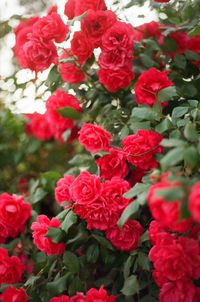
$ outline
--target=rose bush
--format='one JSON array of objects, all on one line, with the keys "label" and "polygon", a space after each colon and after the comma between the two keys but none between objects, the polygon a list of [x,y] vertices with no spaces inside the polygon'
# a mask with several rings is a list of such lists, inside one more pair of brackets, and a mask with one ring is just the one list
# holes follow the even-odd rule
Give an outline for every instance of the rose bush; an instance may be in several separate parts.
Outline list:
[{"label": "rose bush", "polygon": [[[15,37],[14,55],[18,65],[14,76],[1,80],[6,88],[10,82],[16,88],[12,98],[33,84],[37,98],[43,97],[44,113],[35,112],[18,116],[3,108],[0,116],[1,130],[0,155],[0,300],[4,302],[151,302],[200,302],[200,296],[200,171],[199,167],[200,143],[199,71],[200,61],[199,9],[198,1],[152,0],[148,5],[157,12],[157,20],[134,26],[124,18],[124,11],[138,5],[143,5],[144,1],[128,1],[124,8],[118,0],[113,7],[108,1],[82,0],[67,0],[63,9],[64,17],[58,13],[57,7],[50,7],[48,12],[40,16],[32,16],[18,20],[18,24],[13,30]],[[17,68],[26,68],[32,70],[33,80],[20,84]],[[1,24],[6,36],[14,21]],[[80,31],[74,31],[74,22],[80,22]],[[7,93],[12,95],[13,87]]]}]

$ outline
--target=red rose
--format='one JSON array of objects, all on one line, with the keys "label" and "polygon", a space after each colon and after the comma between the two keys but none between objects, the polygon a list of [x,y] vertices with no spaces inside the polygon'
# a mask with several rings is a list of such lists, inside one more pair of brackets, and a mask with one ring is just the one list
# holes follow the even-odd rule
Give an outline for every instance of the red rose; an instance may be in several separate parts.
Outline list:
[{"label": "red rose", "polygon": [[39,19],[34,25],[33,24],[32,30],[34,34],[35,35],[45,40],[49,40],[54,39],[56,43],[60,43],[64,41],[69,31],[69,26],[65,25],[60,16],[60,15],[55,12],[51,12],[51,13],[44,17]]},{"label": "red rose", "polygon": [[28,117],[29,121],[25,128],[25,129],[29,135],[33,135],[34,136],[38,139],[42,141],[46,141],[51,139],[53,136],[52,132],[51,131],[50,126],[47,120],[46,115],[47,114],[40,114],[36,112],[35,113],[26,115]]},{"label": "red rose", "polygon": [[59,138],[64,131],[73,128],[75,124],[74,120],[67,118],[62,117],[62,116],[57,110],[62,108],[69,107],[70,107],[78,111],[81,111],[81,108],[80,103],[76,97],[72,95],[67,93],[64,91],[59,89],[50,96],[46,103],[46,107],[47,109],[46,114],[51,130],[54,134],[55,136]]},{"label": "red rose", "polygon": [[70,193],[72,197],[73,200],[77,203],[81,205],[86,205],[89,203],[91,203],[99,198],[102,189],[101,186],[100,178],[98,176],[90,174],[89,172],[85,171],[84,171],[80,173],[80,174],[74,181],[71,185],[70,188]]},{"label": "red rose", "polygon": [[76,16],[82,15],[85,12],[90,9],[95,10],[93,11],[104,10],[106,9],[106,5],[104,0],[86,0],[82,1],[78,0],[68,0],[65,5],[65,13],[69,19],[73,19]]},{"label": "red rose", "polygon": [[133,26],[124,22],[117,21],[113,26],[106,31],[102,38],[102,50],[105,51],[111,51],[117,49],[122,49],[126,52],[130,50],[131,48],[133,51],[133,43],[134,31]]},{"label": "red rose", "polygon": [[98,74],[99,76],[99,82],[103,84],[110,92],[115,92],[122,88],[124,88],[129,87],[129,86],[134,78],[134,74],[131,70],[127,69],[121,69],[114,71],[116,70],[101,69]]},{"label": "red rose", "polygon": [[137,29],[140,33],[141,37],[141,39],[146,39],[150,37],[155,37],[159,44],[163,44],[163,41],[164,37],[160,29],[162,26],[163,25],[155,21],[150,21],[152,22],[145,23],[137,27]]},{"label": "red rose", "polygon": [[169,281],[175,281],[180,280],[184,278],[190,277],[196,279],[198,279],[200,275],[200,248],[197,241],[184,237],[180,237],[176,240],[172,235],[171,238],[168,234],[167,240],[158,243],[150,250],[149,255],[150,260],[153,262],[155,270],[154,273],[155,280],[160,287],[165,283]]},{"label": "red rose", "polygon": [[20,282],[21,280],[22,275],[23,271],[23,266],[19,258],[16,256],[9,257],[7,250],[3,249],[5,248],[0,248],[0,285],[4,284],[2,283],[12,284]]},{"label": "red rose", "polygon": [[[155,68],[150,68],[148,71],[142,72],[137,81],[134,88],[136,98],[136,102],[139,104],[146,104],[150,106],[153,106],[156,101],[158,101],[157,96],[158,92],[163,89],[170,86],[173,86],[173,84],[169,79],[165,71],[160,71]],[[168,103],[164,102],[166,103],[162,103],[162,106],[164,106]]]},{"label": "red rose", "polygon": [[107,71],[108,73],[108,77],[110,73],[110,76],[118,75],[118,73],[122,73],[123,75],[123,71],[127,73],[128,74],[133,74],[132,70],[133,58],[133,53],[132,49],[128,50],[120,49],[116,48],[116,49],[109,51],[103,51],[100,55],[98,63],[103,71],[104,69],[106,73]]},{"label": "red rose", "polygon": [[94,48],[92,42],[83,32],[79,31],[80,32],[75,32],[71,42],[71,51],[73,55],[77,57],[79,63],[82,64],[86,61],[92,56]]},{"label": "red rose", "polygon": [[167,3],[171,1],[169,0],[154,0],[154,2],[163,3]]},{"label": "red rose", "polygon": [[75,296],[71,297],[71,302],[88,302],[86,300],[86,296],[82,293],[77,293]]},{"label": "red rose", "polygon": [[86,15],[81,21],[81,31],[89,37],[92,41],[95,48],[101,46],[101,39],[102,37],[108,29],[109,28],[117,21],[117,18],[115,13],[109,10],[105,11],[99,11],[89,10]]},{"label": "red rose", "polygon": [[99,301],[100,302],[114,302],[116,301],[116,297],[112,295],[113,296],[108,296],[108,294],[107,292],[103,287],[102,285],[99,290],[98,290],[94,288],[92,288],[87,292],[86,297],[86,301],[89,302]]},{"label": "red rose", "polygon": [[11,286],[4,290],[0,298],[2,302],[26,302],[30,299],[23,288],[16,288]]},{"label": "red rose", "polygon": [[31,226],[31,228],[33,232],[33,235],[32,233],[34,243],[38,248],[39,249],[49,255],[62,254],[64,253],[65,248],[65,244],[63,243],[55,243],[49,238],[45,236],[48,231],[49,226],[50,227],[55,228],[59,228],[60,224],[59,220],[55,217],[50,220],[47,216],[43,215],[39,215],[37,218],[37,222],[33,222]]},{"label": "red rose", "polygon": [[82,205],[75,205],[74,209],[76,213],[81,219],[86,220],[88,229],[106,230],[114,226],[117,222],[121,214],[125,208],[130,202],[130,200],[124,198],[122,195],[130,189],[129,183],[118,177],[113,177],[110,181],[106,181],[106,182],[102,184],[102,190],[100,195],[98,199],[94,200],[93,202]]},{"label": "red rose", "polygon": [[128,168],[124,154],[120,153],[121,149],[119,148],[115,148],[117,149],[110,149],[108,155],[105,155],[99,158],[96,162],[100,169],[100,176],[105,179],[110,179],[115,176],[121,177],[122,178],[126,176],[128,172]]},{"label": "red rose", "polygon": [[166,52],[170,55],[173,59],[176,54],[181,54],[185,52],[188,48],[188,44],[190,39],[186,32],[177,31],[176,32],[172,32],[169,34],[169,38],[175,41],[176,45],[176,50],[174,51],[170,51]]},{"label": "red rose", "polygon": [[19,25],[14,29],[16,41],[15,46],[13,50],[18,62],[22,67],[26,67],[26,61],[23,48],[24,44],[28,41],[28,37],[32,32],[32,27],[35,22],[40,18],[38,17],[34,17],[21,21]]},{"label": "red rose", "polygon": [[166,240],[166,236],[168,235],[167,230],[168,232],[168,228],[164,227],[163,224],[159,223],[159,222],[155,220],[151,222],[149,226],[149,236],[151,244],[156,244],[160,242],[162,242],[162,240]]},{"label": "red rose", "polygon": [[[200,35],[196,35],[198,36],[194,36],[190,38],[187,45],[187,49],[191,51],[196,53],[196,54],[200,55],[200,46],[199,48],[200,42]],[[194,59],[193,64],[194,64],[198,67],[200,68],[200,61],[195,61]]]},{"label": "red rose", "polygon": [[176,200],[172,202],[169,201],[164,199],[163,197],[158,195],[159,191],[162,191],[163,189],[174,188],[180,188],[180,184],[176,182],[171,182],[166,179],[164,180],[161,179],[161,181],[151,186],[151,187],[148,193],[147,199],[149,207],[153,217],[164,226],[172,230],[177,231],[184,232],[188,230],[191,226],[191,220],[189,219],[181,219],[180,214],[180,212],[182,200]]},{"label": "red rose", "polygon": [[36,72],[45,70],[46,69],[52,64],[57,64],[57,52],[56,47],[52,41],[50,40],[45,40],[32,34],[28,34],[28,41],[22,46],[23,48],[23,52],[24,58],[22,67],[24,68],[28,68]]},{"label": "red rose", "polygon": [[160,291],[159,300],[161,302],[167,302],[171,301],[176,302],[197,302],[199,301],[195,299],[199,297],[199,296],[196,295],[196,288],[191,282],[189,279],[185,279],[183,280],[179,280],[176,282],[168,282],[163,285]]},{"label": "red rose", "polygon": [[8,193],[4,193],[0,195],[0,224],[3,225],[4,229],[6,230],[6,234],[14,238],[21,232],[23,232],[25,224],[31,215],[31,208],[30,204],[26,203],[24,203],[24,196],[10,195]]},{"label": "red rose", "polygon": [[106,150],[109,148],[110,144],[110,140],[112,139],[112,134],[107,131],[100,126],[89,123],[85,123],[81,128],[80,132],[79,133],[79,140],[80,144],[84,146],[86,149],[88,151],[92,153],[98,152],[102,150]]},{"label": "red rose", "polygon": [[65,202],[72,201],[71,196],[69,190],[69,189],[75,178],[71,175],[65,175],[63,178],[59,179],[56,185],[55,192],[55,199],[58,204],[62,206],[62,203]]},{"label": "red rose", "polygon": [[200,182],[197,182],[192,188],[189,198],[189,209],[194,220],[194,221],[199,222],[200,222]]},{"label": "red rose", "polygon": [[71,299],[68,297],[70,296],[62,295],[58,297],[55,297],[51,298],[49,302],[71,302]]},{"label": "red rose", "polygon": [[141,183],[143,176],[144,178],[145,172],[143,170],[137,169],[132,171],[131,172],[131,176],[130,174],[129,182],[132,188],[136,183]]},{"label": "red rose", "polygon": [[137,248],[139,239],[143,232],[143,228],[140,224],[140,223],[135,220],[128,220],[123,226],[122,228],[117,227],[119,226],[115,226],[112,228],[107,230],[106,235],[106,236],[116,248],[125,251],[129,252]]},{"label": "red rose", "polygon": [[123,150],[127,155],[127,160],[133,165],[139,169],[144,170],[142,171],[147,171],[157,166],[158,162],[155,160],[154,155],[157,153],[161,153],[163,149],[159,144],[163,138],[162,135],[152,131],[146,130],[138,130],[137,134],[130,135],[124,138],[123,141]]},{"label": "red rose", "polygon": [[[86,81],[86,74],[77,66],[75,62],[67,62],[65,63],[60,63],[59,66],[59,71],[61,75],[62,79],[68,83],[72,84],[76,84],[84,81],[85,79]],[[62,54],[60,57],[61,60],[64,59],[70,58],[71,57],[71,53],[69,49],[66,49]]]}]

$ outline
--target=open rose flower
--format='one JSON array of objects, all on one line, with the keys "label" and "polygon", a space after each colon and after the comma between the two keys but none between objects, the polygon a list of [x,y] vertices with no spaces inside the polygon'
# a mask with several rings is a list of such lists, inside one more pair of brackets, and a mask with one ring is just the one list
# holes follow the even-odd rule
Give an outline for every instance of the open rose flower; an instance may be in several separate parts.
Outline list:
[{"label": "open rose flower", "polygon": [[96,288],[91,288],[86,294],[86,301],[89,302],[99,301],[106,302],[114,302],[116,301],[116,297],[112,295],[113,296],[109,296],[107,292],[103,287],[102,285],[99,290],[95,289]]},{"label": "open rose flower", "polygon": [[55,198],[56,202],[60,205],[62,205],[63,202],[67,202],[72,201],[72,199],[69,191],[70,187],[73,182],[75,178],[71,175],[65,175],[65,176],[57,181],[55,191]]},{"label": "open rose flower", "polygon": [[50,140],[53,136],[49,123],[47,119],[46,114],[40,114],[36,112],[35,113],[26,115],[26,117],[29,119],[28,123],[25,127],[26,132],[30,135],[31,135],[35,136],[38,140],[45,141]]},{"label": "open rose flower", "polygon": [[61,296],[51,298],[49,302],[71,302],[71,301],[70,297],[65,295],[61,295]]},{"label": "open rose flower", "polygon": [[106,235],[106,236],[116,248],[125,251],[129,252],[137,248],[139,239],[143,232],[143,228],[140,224],[140,223],[135,220],[128,220],[123,226],[122,228],[117,227],[119,226],[115,226],[112,228],[107,230]]},{"label": "open rose flower", "polygon": [[0,296],[1,301],[4,302],[28,302],[29,298],[24,289],[22,288],[16,288],[11,286],[9,287],[3,291],[3,292]]},{"label": "open rose flower", "polygon": [[200,222],[200,182],[197,182],[192,188],[189,198],[189,209],[194,220],[194,221],[199,222]]},{"label": "open rose flower", "polygon": [[79,141],[86,149],[87,150],[92,153],[98,152],[102,150],[108,150],[108,149],[110,145],[110,141],[112,138],[112,134],[107,131],[100,126],[89,123],[85,123],[81,128],[80,132],[79,133]]},{"label": "open rose flower", "polygon": [[33,235],[33,241],[36,246],[42,251],[49,255],[62,254],[64,253],[65,248],[65,244],[63,243],[54,243],[51,239],[51,238],[46,237],[47,232],[49,227],[54,228],[59,228],[60,224],[59,220],[55,217],[50,220],[47,216],[43,215],[39,215],[37,218],[37,222],[33,222],[31,226],[31,228],[33,232],[32,237]]},{"label": "open rose flower", "polygon": [[92,56],[94,48],[92,42],[89,37],[86,36],[83,32],[79,31],[80,32],[75,32],[71,42],[71,51],[73,55],[77,57],[79,63],[82,64],[86,61]]},{"label": "open rose flower", "polygon": [[68,0],[65,5],[65,14],[70,20],[77,16],[81,15],[88,10],[91,9],[95,11],[101,10],[105,10],[106,9],[106,5],[104,0],[87,0],[83,1],[77,0]]}]

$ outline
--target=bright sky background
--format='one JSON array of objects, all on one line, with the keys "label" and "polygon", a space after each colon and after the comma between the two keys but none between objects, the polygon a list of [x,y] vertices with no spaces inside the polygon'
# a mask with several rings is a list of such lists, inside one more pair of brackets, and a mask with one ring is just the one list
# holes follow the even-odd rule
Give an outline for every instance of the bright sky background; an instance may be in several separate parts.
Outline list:
[{"label": "bright sky background", "polygon": [[[23,96],[19,90],[13,94],[14,87],[12,87],[11,81],[7,88],[0,79],[0,86],[4,85],[4,89],[10,90],[10,95],[6,97],[6,101],[8,105],[14,100],[17,102],[16,112],[30,112],[37,111],[44,112],[44,107],[43,100],[34,101],[35,97],[35,90],[34,85],[30,83],[27,88]],[[14,34],[10,33],[6,38],[4,42],[1,46],[0,61],[0,76],[4,78],[10,76],[14,71],[12,63],[12,55],[13,57],[12,49],[15,43]],[[120,10],[124,12],[119,16],[123,19],[127,19],[132,25],[137,26],[143,23],[152,21],[156,19],[155,13],[149,9],[147,0],[143,7],[137,7],[135,6],[127,10]],[[25,7],[19,5],[19,0],[0,0],[0,17],[1,21],[7,20],[13,15],[21,15],[25,14]],[[19,77],[22,82],[29,79],[33,78],[32,73],[28,70],[23,70],[19,72]],[[59,13],[62,14],[64,9],[64,5],[66,2],[66,0],[53,0],[52,3],[58,5]],[[112,0],[108,0],[106,1],[108,8],[113,9]],[[121,5],[123,6],[127,4],[127,0],[121,0]],[[44,72],[44,74],[39,77],[44,80],[48,72]],[[144,14],[145,18],[137,17]],[[48,96],[48,94],[44,96],[45,100]],[[18,25],[15,22],[11,25]]]}]

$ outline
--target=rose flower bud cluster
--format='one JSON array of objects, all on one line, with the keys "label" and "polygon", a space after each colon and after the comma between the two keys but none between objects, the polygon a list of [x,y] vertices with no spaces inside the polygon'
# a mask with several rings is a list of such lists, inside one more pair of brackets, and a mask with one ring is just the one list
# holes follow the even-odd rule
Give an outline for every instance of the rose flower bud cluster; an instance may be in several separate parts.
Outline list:
[{"label": "rose flower bud cluster", "polygon": [[21,22],[15,30],[16,42],[14,49],[15,55],[20,65],[24,68],[28,68],[36,72],[45,70],[52,64],[57,64],[57,58],[58,58],[56,46],[55,46],[54,42],[59,43],[63,42],[65,40],[69,30],[68,26],[64,24],[59,14],[55,10],[51,10],[47,16],[41,18],[37,17],[31,18]]},{"label": "rose flower bud cluster", "polygon": [[48,255],[63,254],[65,249],[65,244],[61,242],[62,243],[54,243],[51,238],[46,237],[49,227],[54,228],[56,228],[55,229],[60,227],[60,221],[55,217],[50,220],[47,216],[43,215],[39,215],[38,217],[37,215],[37,222],[33,222],[31,226],[31,228],[33,232],[32,237],[33,235],[33,240],[34,244],[38,247],[38,249],[44,252]]},{"label": "rose flower bud cluster", "polygon": [[65,295],[57,296],[59,297],[54,297],[50,299],[50,302],[92,302],[96,301],[107,302],[116,302],[116,297],[113,295],[108,295],[107,291],[101,286],[99,290],[94,288],[89,289],[85,295],[82,293],[78,293],[74,296],[70,297]]},{"label": "rose flower bud cluster", "polygon": [[31,208],[30,204],[26,203],[24,203],[24,196],[10,195],[7,193],[3,193],[1,194],[0,195],[0,243],[4,243],[8,237],[12,237],[13,238],[17,237],[20,233],[24,231],[25,227],[25,224],[30,217],[31,215]]},{"label": "rose flower bud cluster", "polygon": [[75,121],[69,118],[66,118],[61,115],[58,110],[67,107],[74,109],[78,112],[82,111],[81,105],[79,101],[75,96],[71,95],[60,89],[58,89],[49,97],[45,104],[46,108],[46,113],[42,114],[35,113],[31,115],[31,114],[25,115],[28,119],[28,123],[25,127],[28,134],[34,136],[38,139],[44,141],[48,140],[54,137],[58,142],[63,142],[63,136],[62,138],[63,133],[67,130],[71,130],[71,135],[68,140],[72,140],[77,134],[77,130],[76,126]]}]

